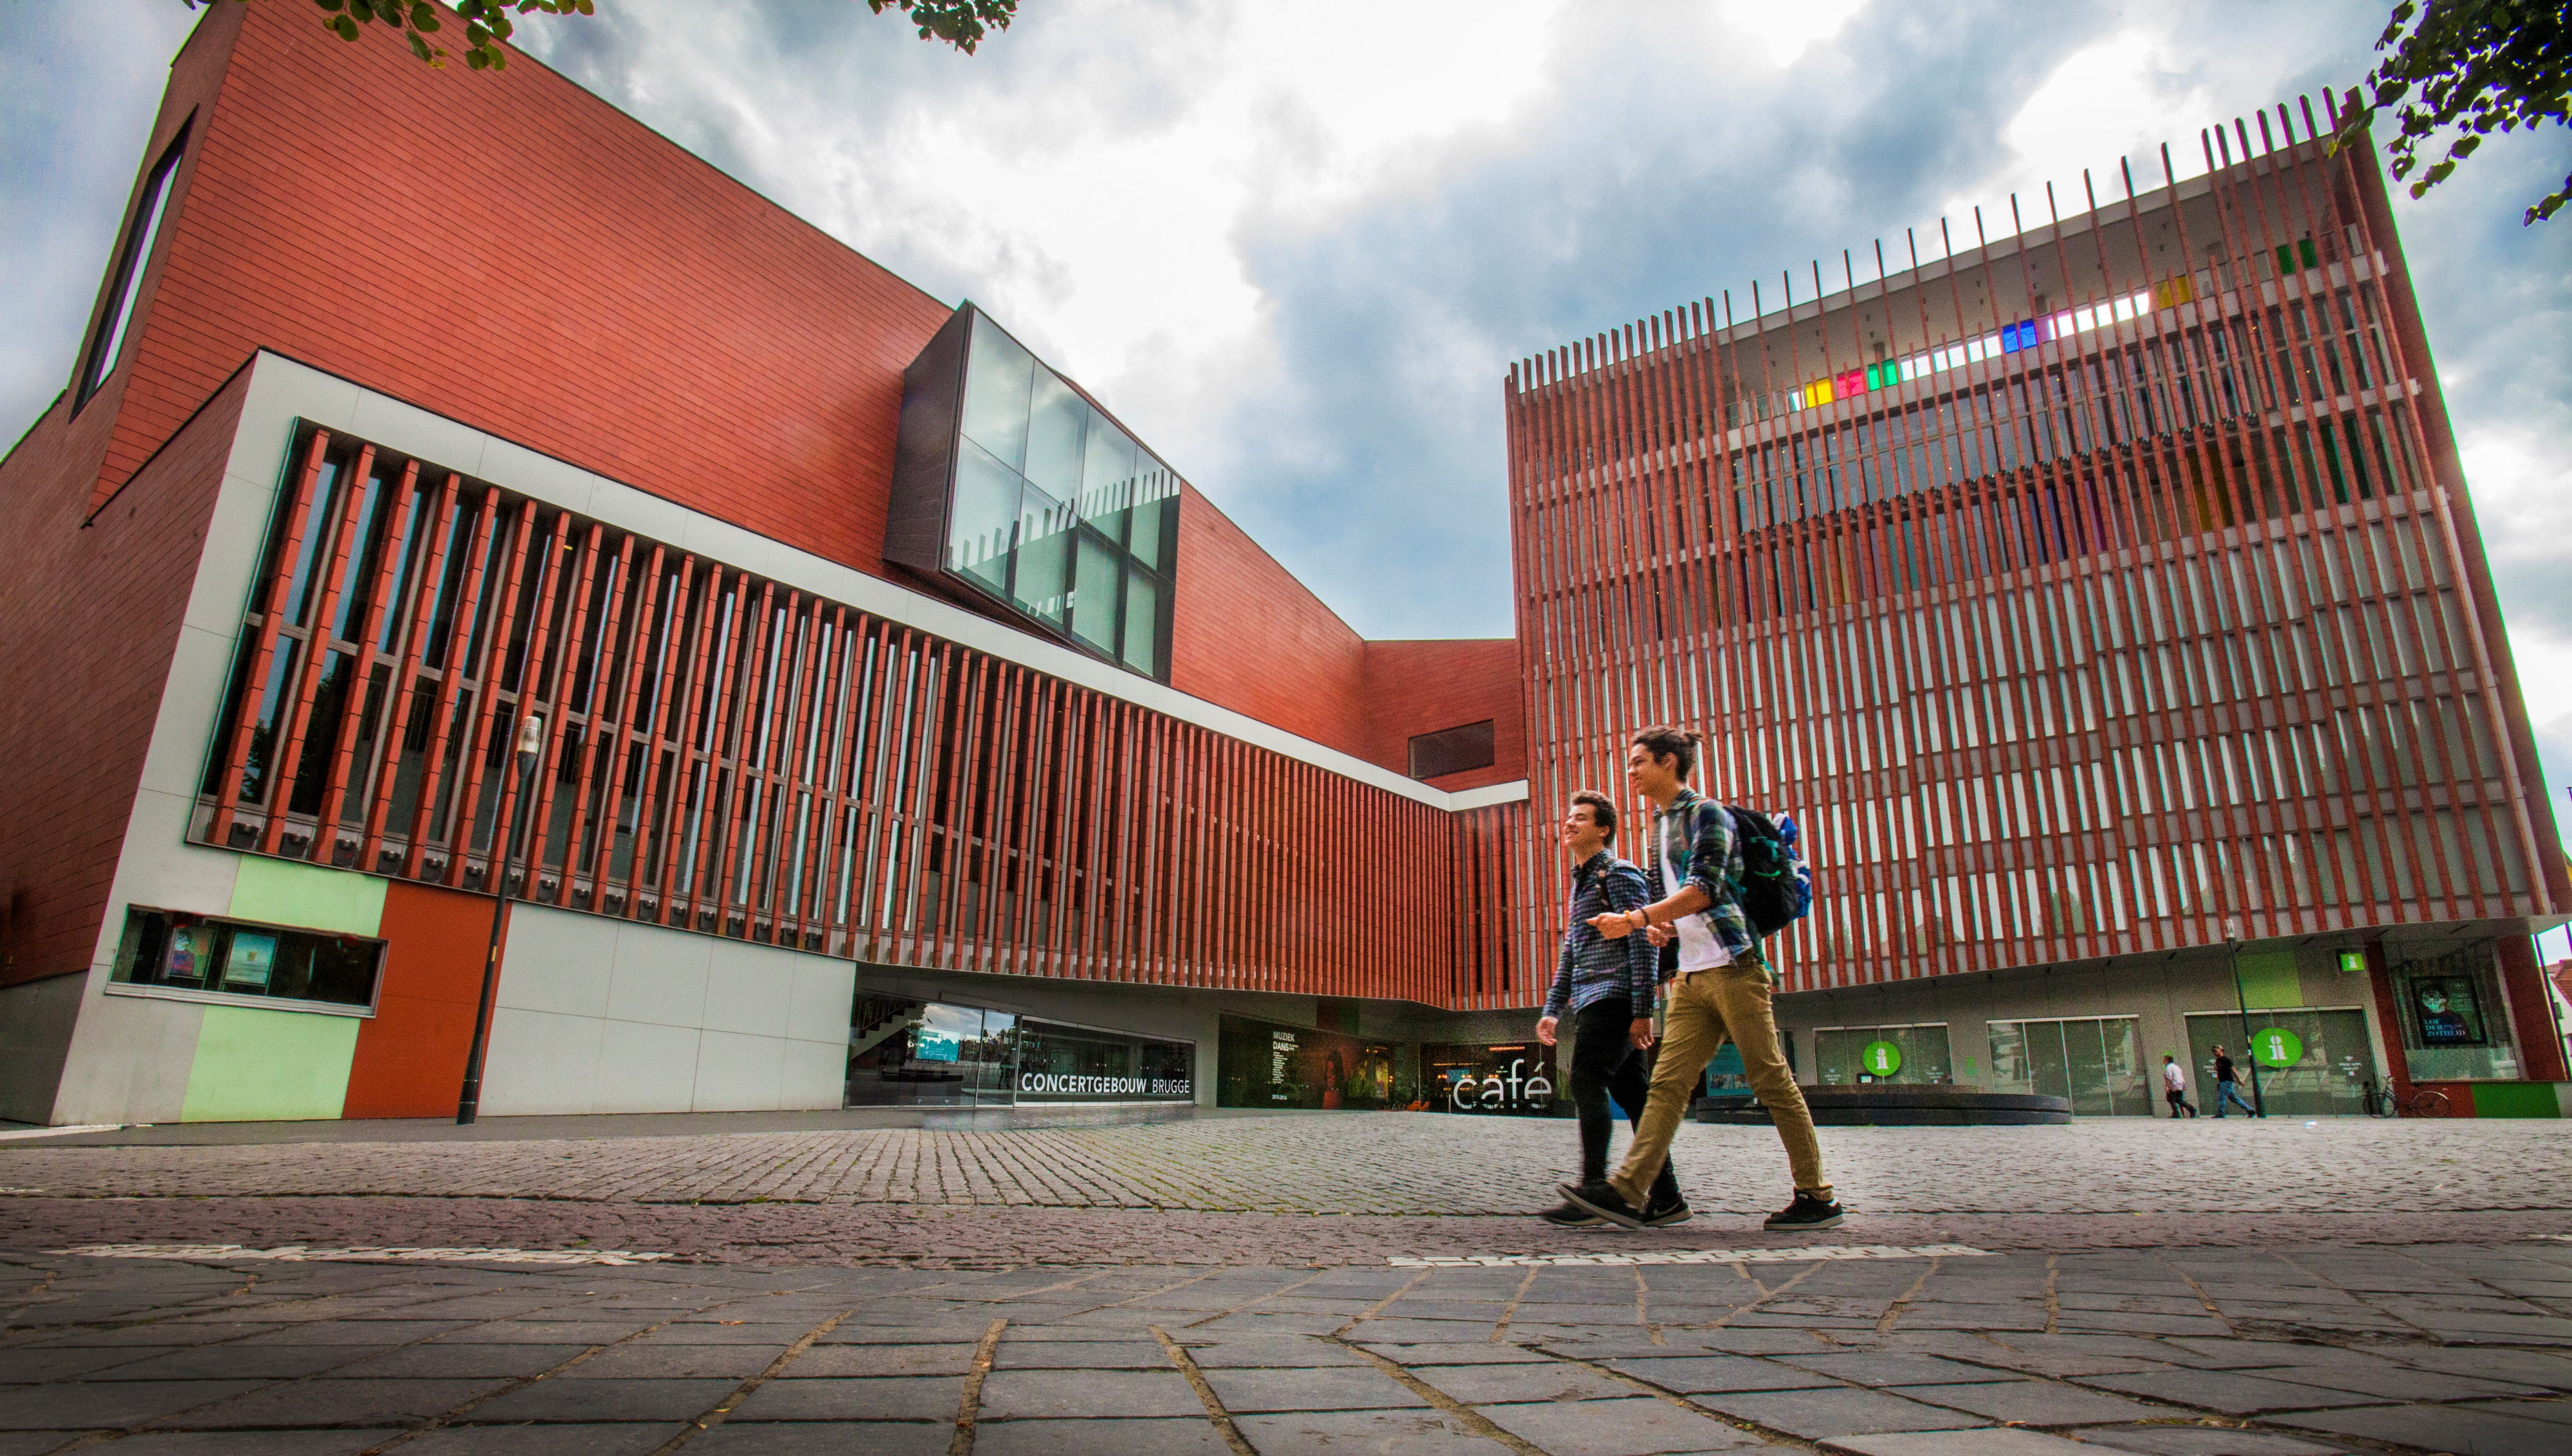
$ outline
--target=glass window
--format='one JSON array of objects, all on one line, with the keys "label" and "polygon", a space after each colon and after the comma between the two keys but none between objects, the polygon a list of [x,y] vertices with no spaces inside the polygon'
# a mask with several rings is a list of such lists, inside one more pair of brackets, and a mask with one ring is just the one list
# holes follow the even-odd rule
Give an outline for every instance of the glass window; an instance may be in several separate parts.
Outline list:
[{"label": "glass window", "polygon": [[[1124,511],[1131,506],[1137,449],[1131,438],[1096,412],[1091,410],[1084,441],[1080,503],[1083,516],[1097,518]],[[1101,526],[1110,539],[1122,544],[1122,516],[1112,525]]]},{"label": "glass window", "polygon": [[[1411,1104],[1419,1091],[1411,1049],[1334,1032],[1274,1024],[1226,1015],[1220,1018],[1217,1104],[1226,1107],[1391,1109]],[[1521,1093],[1526,1091],[1527,1066],[1521,1066]],[[1549,1079],[1540,1091],[1550,1098],[1553,1086]]]},{"label": "glass window", "polygon": [[378,940],[135,907],[129,911],[112,980],[123,984],[290,1002],[316,1002],[341,1007],[371,1008],[383,943]]},{"label": "glass window", "polygon": [[1016,1055],[1016,1017],[1011,1014],[964,1006],[859,994],[853,1008],[846,1092],[847,1105],[963,1105],[1007,1101]]},{"label": "glass window", "polygon": [[1138,569],[1129,566],[1127,573],[1127,604],[1123,627],[1122,659],[1127,665],[1148,676],[1157,676],[1158,585]]},{"label": "glass window", "polygon": [[1021,1024],[1016,1092],[1018,1102],[1194,1100],[1192,1044],[1150,1040],[1113,1032],[1028,1021]]},{"label": "glass window", "polygon": [[[2247,1045],[2257,1055],[2258,1101],[2274,1116],[2360,1115],[2364,1110],[2364,1089],[2378,1081],[2378,1072],[2363,1010],[2345,1009],[2253,1009],[2249,1012]],[[2243,1097],[2252,1097],[2252,1055],[2246,1055],[2245,1016],[2238,1009],[2187,1014],[2192,1101],[2204,1112],[2214,1111],[2214,1048],[2224,1046],[2235,1064]],[[2412,1076],[2422,1077],[2414,1051]]]},{"label": "glass window", "polygon": [[1035,369],[1023,473],[1031,484],[1057,500],[1077,501],[1083,487],[1083,430],[1090,408],[1074,391],[1049,369]]},{"label": "glass window", "polygon": [[1079,532],[1076,573],[1070,595],[1069,626],[1074,636],[1103,655],[1114,651],[1117,596],[1121,576],[1117,555],[1088,531]]},{"label": "glass window", "polygon": [[1175,533],[1167,529],[1167,514],[1175,509],[1175,498],[1167,493],[1154,494],[1168,480],[1165,472],[1153,472],[1141,494],[1146,498],[1138,502],[1132,514],[1129,553],[1139,562],[1157,571],[1167,572],[1170,538]]},{"label": "glass window", "polygon": [[962,432],[1014,472],[1025,463],[1030,388],[1035,368],[1033,358],[984,315],[975,314],[962,421]]},{"label": "glass window", "polygon": [[1012,599],[1020,609],[1057,626],[1063,622],[1067,608],[1066,593],[1069,584],[1073,518],[1069,508],[1046,497],[1030,485],[1022,495],[1019,513],[1019,540]]},{"label": "glass window", "polygon": [[2408,1073],[2414,1081],[2449,1079],[2516,1079],[2520,1073],[2493,968],[2493,951],[2487,942],[2449,955],[2397,966],[2392,974]]},{"label": "glass window", "polygon": [[87,401],[114,371],[131,325],[143,274],[147,270],[170,197],[172,181],[188,140],[184,132],[155,166],[137,200],[134,218],[127,229],[126,244],[117,261],[109,301],[82,372],[75,408]]},{"label": "glass window", "polygon": [[960,445],[950,525],[947,568],[971,578],[995,592],[1006,593],[1009,558],[1018,518],[1020,487],[1018,477],[983,450],[968,441]]},{"label": "glass window", "polygon": [[1992,1067],[1991,1091],[2068,1098],[2079,1115],[2149,1115],[2155,1094],[2140,1066],[2138,1022],[2130,1017],[1990,1022],[1987,1028]]},{"label": "glass window", "polygon": [[1870,1083],[1926,1085],[1953,1082],[1948,1027],[1943,1024],[1820,1029],[1814,1034],[1820,1085],[1846,1085]]}]

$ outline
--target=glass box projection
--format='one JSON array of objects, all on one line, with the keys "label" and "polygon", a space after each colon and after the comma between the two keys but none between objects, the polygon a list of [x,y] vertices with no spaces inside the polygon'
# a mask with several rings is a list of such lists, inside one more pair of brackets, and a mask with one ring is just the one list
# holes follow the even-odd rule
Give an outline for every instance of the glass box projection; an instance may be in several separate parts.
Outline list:
[{"label": "glass box projection", "polygon": [[1180,480],[1091,401],[969,302],[961,307],[907,369],[895,483],[887,528],[887,559],[969,591],[1046,636],[1155,680],[1166,681]]}]

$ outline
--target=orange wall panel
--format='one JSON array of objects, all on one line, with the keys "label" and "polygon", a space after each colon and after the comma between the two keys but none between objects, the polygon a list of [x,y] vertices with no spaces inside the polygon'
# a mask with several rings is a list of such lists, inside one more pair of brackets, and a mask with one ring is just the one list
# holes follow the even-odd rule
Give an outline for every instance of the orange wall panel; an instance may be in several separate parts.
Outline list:
[{"label": "orange wall panel", "polygon": [[418,1118],[452,1116],[457,1106],[489,937],[491,902],[485,898],[396,880],[387,883],[380,935],[388,942],[375,1016],[360,1027],[343,1112],[345,1118]]}]

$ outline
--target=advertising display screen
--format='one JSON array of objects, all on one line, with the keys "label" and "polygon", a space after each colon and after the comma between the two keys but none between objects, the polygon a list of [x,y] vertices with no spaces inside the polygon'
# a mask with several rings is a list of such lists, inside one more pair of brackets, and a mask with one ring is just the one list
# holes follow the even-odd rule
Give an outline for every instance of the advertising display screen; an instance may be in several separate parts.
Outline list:
[{"label": "advertising display screen", "polygon": [[1335,1032],[1222,1016],[1217,1101],[1219,1106],[1324,1109],[1379,1109],[1403,1106],[1410,1102],[1415,1084],[1406,1048]]}]

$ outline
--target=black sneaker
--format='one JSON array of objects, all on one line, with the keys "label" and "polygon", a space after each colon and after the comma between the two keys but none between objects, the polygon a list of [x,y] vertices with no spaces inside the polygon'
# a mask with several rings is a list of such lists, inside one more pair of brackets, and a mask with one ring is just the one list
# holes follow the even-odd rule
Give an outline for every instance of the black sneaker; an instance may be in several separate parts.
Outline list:
[{"label": "black sneaker", "polygon": [[1607,1220],[1578,1207],[1567,1200],[1564,1204],[1540,1214],[1543,1219],[1554,1225],[1565,1227],[1587,1227],[1602,1225]]},{"label": "black sneaker", "polygon": [[1663,1227],[1685,1222],[1692,1217],[1692,1209],[1682,1198],[1672,1198],[1668,1203],[1654,1203],[1644,1212],[1641,1221],[1646,1227]]},{"label": "black sneaker", "polygon": [[1645,1212],[1629,1204],[1609,1183],[1586,1184],[1567,1195],[1569,1203],[1610,1224],[1629,1230],[1641,1228]]},{"label": "black sneaker", "polygon": [[1812,1231],[1838,1226],[1843,1220],[1843,1210],[1837,1202],[1815,1199],[1799,1191],[1793,1202],[1787,1209],[1768,1216],[1764,1226],[1770,1230],[1789,1231]]}]

